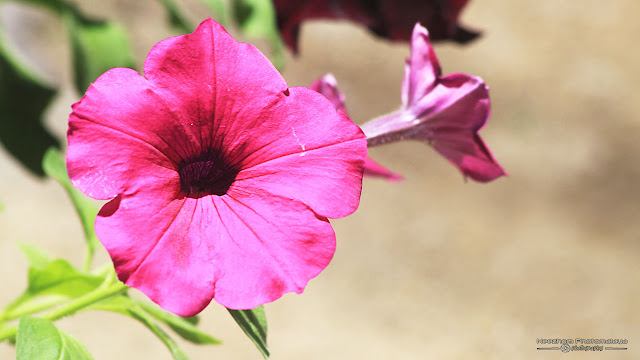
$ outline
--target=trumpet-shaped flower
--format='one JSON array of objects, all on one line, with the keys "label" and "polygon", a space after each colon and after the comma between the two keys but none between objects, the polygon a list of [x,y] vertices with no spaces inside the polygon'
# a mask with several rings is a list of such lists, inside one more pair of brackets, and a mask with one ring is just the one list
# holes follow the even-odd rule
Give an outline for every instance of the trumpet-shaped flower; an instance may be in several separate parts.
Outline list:
[{"label": "trumpet-shaped flower", "polygon": [[480,78],[459,73],[442,76],[438,60],[432,48],[427,30],[419,24],[415,24],[411,44],[411,55],[406,64],[402,90],[402,106],[400,110],[364,124],[362,128],[366,135],[369,147],[401,140],[416,140],[428,143],[439,153],[460,169],[464,176],[480,182],[487,182],[506,174],[477,133],[486,123],[490,114],[489,88]]},{"label": "trumpet-shaped flower", "polygon": [[[411,44],[411,57],[407,59],[402,90],[402,107],[397,111],[370,121],[362,126],[369,146],[375,146],[402,140],[416,140],[428,143],[439,153],[457,167],[464,175],[481,182],[487,182],[506,174],[477,133],[486,123],[490,114],[489,89],[480,78],[462,74],[454,74],[442,76],[438,60],[431,46],[427,29],[416,23]],[[344,103],[344,96],[338,89],[335,79],[330,74],[312,83],[311,88],[325,95],[340,111],[347,112]],[[381,176],[391,180],[398,180],[402,177],[367,159],[365,175]]]},{"label": "trumpet-shaped flower", "polygon": [[67,165],[72,183],[92,198],[108,200],[96,218],[96,234],[110,254],[120,281],[140,290],[165,309],[184,316],[198,314],[212,299],[229,308],[248,309],[277,299],[287,292],[301,293],[310,279],[319,274],[329,263],[335,250],[335,236],[328,219],[349,215],[358,207],[366,148],[366,142],[360,129],[319,94],[304,87],[289,87],[268,60],[252,45],[237,42],[218,24],[208,18],[193,33],[163,40],[151,49],[144,64],[144,76],[131,69],[118,68],[107,71],[91,85],[82,99],[74,105],[69,119]]},{"label": "trumpet-shaped flower", "polygon": [[473,31],[468,30],[458,25],[458,19],[461,12],[468,0],[358,0],[273,0],[277,16],[278,27],[285,42],[292,50],[297,51],[298,34],[301,25],[304,21],[314,19],[328,19],[347,20],[362,24],[378,36],[395,41],[408,41],[411,37],[412,28],[417,21],[423,23],[429,30],[433,39],[438,40],[450,39],[459,43],[465,43],[476,38],[479,34]]}]

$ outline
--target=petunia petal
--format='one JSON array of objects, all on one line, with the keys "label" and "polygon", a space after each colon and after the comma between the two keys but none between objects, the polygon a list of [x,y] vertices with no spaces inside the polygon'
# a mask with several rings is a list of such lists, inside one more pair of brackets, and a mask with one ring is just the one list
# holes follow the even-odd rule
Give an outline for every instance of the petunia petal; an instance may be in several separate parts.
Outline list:
[{"label": "petunia petal", "polygon": [[193,33],[163,40],[152,48],[145,62],[144,69],[145,75],[172,104],[175,112],[179,113],[193,127],[193,131],[202,141],[203,148],[216,148],[229,150],[229,146],[237,136],[246,136],[252,122],[262,122],[263,113],[284,97],[283,93],[287,91],[287,85],[283,78],[263,54],[252,45],[238,42],[230,36],[222,26],[209,18],[201,23]]},{"label": "petunia petal", "polygon": [[[187,152],[192,143],[183,125],[177,121],[173,121],[171,113],[149,83],[133,69],[116,68],[105,73],[91,85],[82,99],[72,107],[73,111],[69,118],[67,165],[72,184],[95,199],[111,199],[119,194],[135,192],[147,183],[177,176],[176,167],[177,160]],[[163,118],[167,121],[156,121]]]},{"label": "petunia petal", "polygon": [[371,158],[367,157],[365,161],[364,176],[373,177],[377,177],[382,178],[390,182],[398,182],[404,180],[403,176],[401,174],[393,172],[376,162]]},{"label": "petunia petal", "polygon": [[332,104],[337,111],[341,111],[348,116],[348,112],[346,108],[345,101],[345,95],[338,89],[337,85],[337,81],[334,76],[330,72],[324,76],[318,79],[312,83],[309,87],[311,89],[318,92],[326,97]]},{"label": "petunia petal", "polygon": [[244,162],[244,170],[239,173],[233,187],[258,188],[283,197],[297,199],[306,204],[321,216],[337,218],[351,214],[358,207],[362,183],[362,172],[367,151],[364,136],[358,126],[341,113],[336,113],[328,104],[328,100],[318,93],[305,88],[290,88],[291,93],[284,104],[274,111],[272,119],[265,119],[264,126],[270,126],[269,131],[260,131],[266,135],[254,143],[245,144],[250,154]]},{"label": "petunia petal", "polygon": [[416,22],[412,35],[411,46],[411,55],[405,66],[405,73],[402,88],[402,102],[405,107],[409,107],[422,98],[431,91],[436,84],[438,78],[441,74],[441,70],[439,62],[431,45],[429,34],[425,28]]},{"label": "petunia petal", "polygon": [[[419,103],[425,106],[415,106],[410,111],[420,114],[420,123],[411,130],[410,138],[429,143],[437,151],[460,169],[466,175],[477,181],[486,182],[507,174],[498,163],[480,137],[477,132],[486,124],[490,114],[489,89],[481,79],[463,74],[453,74],[442,78],[434,90]],[[429,107],[425,104],[436,104]]]},{"label": "petunia petal", "polygon": [[284,293],[291,292],[301,293],[310,279],[318,275],[329,263],[335,250],[335,236],[332,228],[327,219],[317,215],[302,203],[270,194],[251,191],[213,199],[213,205],[223,229],[212,227],[210,236],[218,236],[214,249],[215,256],[214,261],[216,278],[214,300],[230,309],[248,309],[280,298]]},{"label": "petunia petal", "polygon": [[179,197],[179,183],[174,182],[170,188],[154,183],[133,195],[122,195],[117,197],[102,208],[96,220],[96,234],[110,254],[120,280],[140,290],[165,309],[183,316],[194,315],[203,309],[211,300],[214,290],[213,282],[214,270],[212,247],[216,240],[216,232],[210,232],[203,236],[202,227],[211,222],[213,218],[207,219],[201,212],[200,199]]}]

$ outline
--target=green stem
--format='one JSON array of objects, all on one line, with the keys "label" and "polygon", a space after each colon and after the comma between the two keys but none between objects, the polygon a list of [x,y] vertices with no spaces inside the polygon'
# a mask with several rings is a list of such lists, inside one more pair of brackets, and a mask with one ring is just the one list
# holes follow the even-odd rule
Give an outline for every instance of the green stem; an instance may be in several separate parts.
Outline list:
[{"label": "green stem", "polygon": [[89,248],[91,247],[87,246],[85,253],[83,264],[83,268],[84,272],[89,272],[91,268],[91,265],[93,257],[93,251]]},{"label": "green stem", "polygon": [[35,314],[61,304],[68,300],[66,299],[58,297],[31,303],[27,302],[26,305],[22,305],[14,309],[7,311],[0,316],[0,322],[4,322],[9,321],[28,315]]},{"label": "green stem", "polygon": [[[71,315],[93,304],[110,297],[118,294],[129,288],[126,285],[120,282],[113,283],[107,282],[108,285],[101,287],[58,308],[42,316],[42,318],[54,321],[63,317]],[[0,342],[15,337],[18,327],[14,326],[0,331]]]}]

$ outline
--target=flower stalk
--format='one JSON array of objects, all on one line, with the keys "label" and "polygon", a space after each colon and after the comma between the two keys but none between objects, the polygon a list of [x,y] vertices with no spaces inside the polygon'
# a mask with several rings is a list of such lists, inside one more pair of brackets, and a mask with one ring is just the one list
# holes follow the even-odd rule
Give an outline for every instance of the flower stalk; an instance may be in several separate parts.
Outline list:
[{"label": "flower stalk", "polygon": [[[87,294],[69,302],[66,304],[50,312],[43,315],[42,318],[53,321],[73,314],[101,301],[126,291],[129,288],[124,284],[120,282],[114,282],[107,280],[102,286]],[[0,330],[0,342],[9,339],[14,338],[18,330],[18,326],[17,325]],[[22,314],[25,315],[38,312],[42,310],[41,308],[40,310]]]}]

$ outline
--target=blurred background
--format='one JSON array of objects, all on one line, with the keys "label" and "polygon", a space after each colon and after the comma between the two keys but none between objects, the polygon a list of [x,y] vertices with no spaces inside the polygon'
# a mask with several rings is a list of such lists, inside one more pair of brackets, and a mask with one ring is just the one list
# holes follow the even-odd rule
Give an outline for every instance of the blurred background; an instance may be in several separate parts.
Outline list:
[{"label": "blurred background", "polygon": [[[634,0],[580,1],[523,0],[519,1],[473,0],[461,15],[461,24],[483,31],[482,37],[466,46],[439,43],[434,46],[445,74],[462,72],[482,77],[491,88],[492,116],[481,135],[510,176],[485,185],[463,180],[458,170],[422,143],[402,143],[371,149],[371,157],[407,178],[399,184],[367,178],[359,210],[353,215],[333,222],[339,243],[335,258],[325,272],[311,282],[303,295],[285,295],[281,300],[265,306],[269,323],[269,342],[273,359],[524,359],[556,358],[561,353],[536,351],[536,338],[628,338],[627,351],[607,351],[592,356],[599,359],[636,359],[640,357],[640,283],[640,100],[640,51],[638,47],[640,3]],[[386,43],[351,22],[310,21],[301,27],[298,57],[286,53],[284,75],[290,86],[306,85],[328,72],[335,74],[353,120],[358,123],[397,109],[408,43]],[[31,175],[5,152],[0,150],[0,200],[5,207],[0,216],[0,305],[6,305],[25,288],[27,263],[15,244],[19,241],[37,243],[53,255],[82,263],[82,228],[62,188],[52,180],[41,180]],[[69,42],[60,19],[42,9],[5,3],[0,6],[0,19],[14,46],[50,85],[62,88],[46,115],[46,127],[63,139],[71,104],[80,98],[71,85]],[[141,325],[114,313],[86,312],[58,322],[59,326],[82,341],[96,359],[171,359],[169,353],[155,337]],[[167,26],[166,13],[157,0],[85,0],[77,3],[87,14],[119,21],[129,33],[138,65],[154,43],[177,33]],[[201,327],[224,341],[224,345],[201,347],[180,342],[192,359],[257,359],[262,358],[224,309],[213,302],[202,314]],[[186,16],[196,24],[210,14],[199,2],[183,1]],[[14,349],[5,343],[0,344],[0,359],[15,358]],[[108,259],[102,248],[97,263]],[[266,42],[252,42],[267,52]],[[247,41],[231,27],[229,32]]]}]

